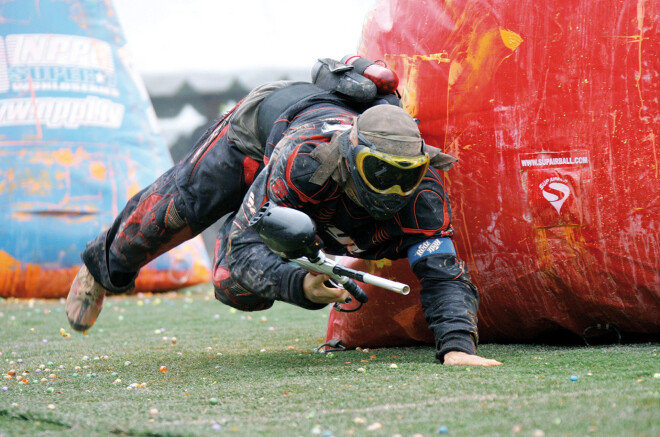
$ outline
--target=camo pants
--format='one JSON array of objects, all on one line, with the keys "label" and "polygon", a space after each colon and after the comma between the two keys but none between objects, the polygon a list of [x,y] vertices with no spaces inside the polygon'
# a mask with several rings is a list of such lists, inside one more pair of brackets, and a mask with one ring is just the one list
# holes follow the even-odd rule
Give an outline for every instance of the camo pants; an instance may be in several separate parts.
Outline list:
[{"label": "camo pants", "polygon": [[[274,304],[274,300],[257,295],[234,279],[231,275],[227,260],[228,242],[229,231],[233,220],[233,215],[223,225],[220,229],[216,240],[212,281],[215,289],[215,298],[226,305],[236,308],[242,311],[259,311],[269,309]],[[252,259],[258,259],[258,254]]]},{"label": "camo pants", "polygon": [[88,244],[82,255],[83,261],[97,282],[112,293],[120,293],[132,289],[140,268],[161,254],[197,235],[226,214],[237,210],[254,178],[264,167],[263,163],[246,156],[227,135],[227,123],[221,120],[203,135],[188,156],[159,177],[155,182],[138,193],[129,200],[110,228]]}]

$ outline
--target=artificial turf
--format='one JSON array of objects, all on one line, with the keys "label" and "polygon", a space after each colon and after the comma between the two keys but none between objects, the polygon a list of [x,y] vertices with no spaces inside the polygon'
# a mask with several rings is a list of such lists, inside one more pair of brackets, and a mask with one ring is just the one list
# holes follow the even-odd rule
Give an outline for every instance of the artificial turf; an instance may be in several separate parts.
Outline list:
[{"label": "artificial turf", "polygon": [[517,435],[578,436],[660,436],[660,343],[584,347],[564,347],[533,345],[481,345],[480,354],[503,361],[504,365],[496,368],[447,367],[436,361],[431,347],[391,348],[341,352],[325,355],[312,352],[323,341],[329,310],[307,311],[281,303],[262,313],[240,313],[212,300],[212,291],[205,285],[185,292],[109,298],[96,324],[86,336],[69,330],[62,301],[0,300],[0,375],[16,372],[10,379],[0,379],[0,436],[51,435],[134,435],[347,436]]}]

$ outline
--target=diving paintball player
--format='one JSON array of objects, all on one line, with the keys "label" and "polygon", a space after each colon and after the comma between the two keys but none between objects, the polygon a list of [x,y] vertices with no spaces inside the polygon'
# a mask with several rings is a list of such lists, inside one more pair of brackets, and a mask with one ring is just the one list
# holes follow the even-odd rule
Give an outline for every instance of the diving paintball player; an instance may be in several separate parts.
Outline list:
[{"label": "diving paintball player", "polygon": [[465,263],[457,258],[452,240],[451,211],[440,172],[449,170],[455,159],[424,143],[415,121],[402,107],[379,98],[357,103],[346,96],[308,83],[277,82],[258,87],[205,133],[187,157],[129,200],[110,228],[89,243],[82,254],[84,264],[72,284],[65,306],[70,325],[79,332],[89,329],[99,315],[106,293],[117,294],[131,290],[140,268],[163,253],[198,234],[225,215],[232,212],[218,233],[212,278],[217,300],[245,312],[269,309],[277,299],[311,310],[324,308],[328,303],[348,301],[348,291],[327,284],[328,275],[315,275],[280,258],[267,247],[254,229],[249,228],[249,221],[266,201],[303,211],[313,219],[327,253],[374,260],[407,258],[422,286],[421,295],[422,309],[435,339],[437,359],[448,365],[498,366],[502,363],[476,355],[478,292],[468,274]]}]

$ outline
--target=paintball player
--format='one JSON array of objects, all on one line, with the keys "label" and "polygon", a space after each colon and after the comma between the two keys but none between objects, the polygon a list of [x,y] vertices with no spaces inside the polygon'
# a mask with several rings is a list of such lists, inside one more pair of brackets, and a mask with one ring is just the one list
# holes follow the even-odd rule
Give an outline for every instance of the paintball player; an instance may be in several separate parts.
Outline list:
[{"label": "paintball player", "polygon": [[217,300],[245,312],[269,309],[277,299],[308,309],[321,309],[329,303],[348,301],[347,290],[326,285],[327,275],[314,275],[285,261],[269,249],[247,222],[266,201],[303,211],[314,220],[327,253],[368,259],[407,258],[423,287],[421,294],[422,307],[436,342],[436,358],[448,365],[498,366],[502,363],[476,355],[478,291],[469,278],[465,264],[457,258],[452,241],[451,212],[439,170],[448,170],[456,159],[424,144],[415,120],[401,107],[390,104],[356,104],[334,92],[328,92],[308,83],[277,82],[257,88],[206,132],[188,156],[131,199],[109,229],[90,242],[82,254],[84,264],[72,284],[65,307],[71,327],[81,332],[90,328],[101,311],[105,294],[131,291],[140,268],[164,252],[199,233],[228,213],[233,213],[222,225],[217,238],[212,278]]}]

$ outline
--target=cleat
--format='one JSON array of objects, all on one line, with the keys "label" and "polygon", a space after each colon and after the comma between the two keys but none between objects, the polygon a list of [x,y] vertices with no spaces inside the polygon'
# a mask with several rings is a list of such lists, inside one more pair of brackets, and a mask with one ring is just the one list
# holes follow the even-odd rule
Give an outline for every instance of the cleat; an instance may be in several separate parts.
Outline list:
[{"label": "cleat", "polygon": [[95,322],[103,306],[104,297],[107,291],[93,277],[89,272],[85,265],[79,271],[72,284],[66,302],[66,312],[69,323],[74,330],[82,332],[87,331]]}]

